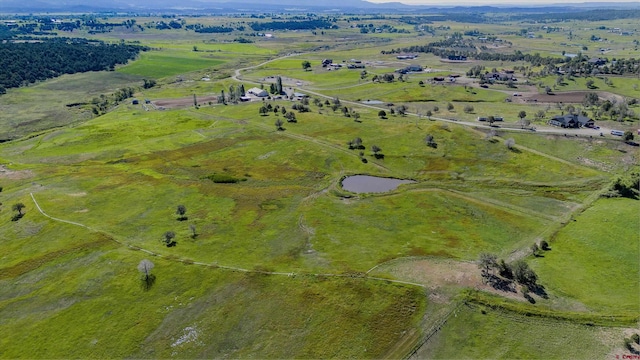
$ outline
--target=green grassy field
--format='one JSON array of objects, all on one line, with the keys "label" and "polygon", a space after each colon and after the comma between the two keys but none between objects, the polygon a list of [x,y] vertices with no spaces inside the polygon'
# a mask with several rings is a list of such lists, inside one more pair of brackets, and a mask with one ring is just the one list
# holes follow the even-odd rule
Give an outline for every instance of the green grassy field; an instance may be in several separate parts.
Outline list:
[{"label": "green grassy field", "polygon": [[126,249],[103,234],[88,232],[80,227],[56,223],[31,212],[11,238],[10,252],[14,257],[28,250],[27,260],[4,268],[0,271],[0,309],[3,333],[12,334],[1,339],[0,358],[132,357],[144,358],[185,357],[322,357],[351,356],[377,358],[385,354],[407,331],[412,332],[418,316],[424,309],[425,299],[417,288],[362,280],[320,277],[267,277],[263,275],[236,273],[215,268],[183,264],[153,257],[155,283],[147,292],[142,289],[136,266],[147,254]]},{"label": "green grassy field", "polygon": [[80,106],[69,107],[65,105],[90,102],[94,97],[98,97],[102,94],[109,94],[123,87],[142,84],[142,78],[132,75],[115,72],[91,72],[80,74],[66,75],[52,80],[17,89],[10,89],[6,95],[2,95],[0,102],[0,109],[3,114],[0,124],[0,138],[9,138],[22,136],[37,131],[76,123],[87,120],[92,116],[89,110]]},{"label": "green grassy field", "polygon": [[[510,89],[498,86],[491,89],[427,83],[433,76],[467,72],[472,63],[444,63],[434,55],[422,54],[414,61],[434,72],[410,75],[406,82],[372,83],[370,78],[410,65],[380,51],[439,40],[451,33],[475,28],[513,42],[497,52],[533,51],[558,57],[559,43],[582,44],[583,38],[567,41],[568,31],[601,23],[570,22],[560,31],[529,39],[515,34],[528,23],[474,24],[435,21],[435,35],[415,36],[415,28],[396,17],[357,20],[336,16],[339,27],[323,33],[276,31],[271,39],[251,35],[252,44],[232,43],[238,32],[214,37],[181,30],[116,31],[91,38],[136,41],[153,49],[116,71],[65,76],[29,87],[11,90],[0,98],[0,134],[23,137],[0,145],[0,238],[5,250],[0,256],[0,333],[0,358],[402,358],[409,353],[449,309],[459,308],[439,332],[417,351],[420,358],[604,358],[617,351],[622,330],[638,320],[638,200],[597,198],[613,178],[637,167],[638,149],[610,139],[572,138],[541,132],[518,133],[499,128],[495,138],[487,140],[488,129],[408,115],[391,115],[386,103],[405,104],[415,114],[439,107],[432,117],[468,121],[482,115],[501,115],[511,127],[522,109],[531,117],[547,105],[506,103]],[[457,271],[479,271],[473,262],[485,251],[510,259],[526,258],[550,296],[530,305],[518,294],[472,292]],[[239,84],[233,76],[238,68],[246,90],[284,76],[289,86],[312,95],[308,112],[293,111],[294,101],[270,99],[222,106],[202,100],[196,109],[190,99],[215,96]],[[87,101],[133,85],[138,99],[189,99],[188,106],[163,110],[126,100],[97,118],[82,107],[65,107],[67,103]],[[417,181],[384,194],[356,194],[341,188],[340,180],[356,173]],[[368,75],[361,80],[361,70],[326,71],[319,63],[323,59],[366,61]],[[599,89],[634,98],[636,79],[612,78],[613,88],[596,79]],[[360,34],[357,23],[392,24],[411,33]],[[136,266],[144,258],[154,261],[155,284],[144,290]],[[260,106],[269,104],[296,113],[297,123],[286,122],[282,113],[259,115]],[[550,241],[552,250],[537,258],[529,257],[529,246],[542,238]],[[337,98],[358,119],[312,101]],[[210,25],[239,23],[240,17],[186,18]],[[526,63],[486,62],[486,69],[530,66]],[[161,240],[167,231],[175,232],[176,247],[167,247]],[[583,90],[584,78],[563,85],[561,90]],[[13,222],[15,203],[24,203],[25,216]],[[159,80],[156,87],[142,90],[142,78]],[[363,150],[348,149],[347,143],[360,136]],[[367,99],[384,102],[377,108],[358,103]],[[629,52],[616,42],[612,53],[623,55]],[[178,219],[177,205],[186,206],[186,218]],[[304,60],[312,62],[312,71],[301,69]],[[432,135],[436,145],[426,146],[425,136]],[[284,131],[276,131],[277,119],[284,120]],[[517,144],[510,150],[504,143],[509,137]],[[443,272],[422,275],[423,267]],[[162,19],[139,18],[140,25]],[[211,179],[232,179],[236,183],[219,183]],[[551,85],[556,78],[535,79]],[[380,108],[389,112],[385,119],[378,116]],[[373,156],[374,144],[384,156]],[[553,107],[545,117],[562,111]]]},{"label": "green grassy field", "polygon": [[625,199],[604,199],[598,201],[557,234],[551,241],[552,250],[545,253],[543,257],[530,262],[543,279],[548,288],[552,291],[580,302],[590,309],[612,313],[638,314],[640,310],[640,288],[637,275],[640,271],[637,260],[640,249],[637,238],[640,221],[638,217],[640,206],[637,201]]},{"label": "green grassy field", "polygon": [[165,51],[153,51],[142,53],[139,60],[131,64],[119,68],[118,72],[152,78],[162,78],[196,70],[211,68],[222,63],[222,61],[215,59],[208,59],[197,52],[175,51],[163,50]]},{"label": "green grassy field", "polygon": [[[584,359],[603,358],[609,356],[611,351],[620,346],[612,338],[622,338],[622,330],[573,324],[568,322],[527,317],[480,306],[462,306],[447,322],[425,347],[425,351],[417,353],[421,357],[446,359],[459,358],[529,358],[552,359],[561,358]],[[622,353],[621,348],[617,353]]]}]

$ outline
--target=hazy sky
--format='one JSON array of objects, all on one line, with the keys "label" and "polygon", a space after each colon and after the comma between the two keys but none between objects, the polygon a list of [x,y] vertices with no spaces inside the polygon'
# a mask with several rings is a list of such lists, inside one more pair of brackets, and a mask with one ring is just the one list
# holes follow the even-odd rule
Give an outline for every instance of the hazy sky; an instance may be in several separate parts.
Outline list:
[{"label": "hazy sky", "polygon": [[485,5],[499,5],[522,6],[526,6],[544,4],[573,3],[596,2],[600,3],[615,2],[628,2],[640,4],[638,1],[633,1],[601,0],[596,0],[592,1],[586,0],[513,0],[462,0],[456,1],[434,0],[365,0],[367,1],[377,3],[395,1],[407,4],[422,5],[433,5],[454,6],[458,5],[462,6]]}]

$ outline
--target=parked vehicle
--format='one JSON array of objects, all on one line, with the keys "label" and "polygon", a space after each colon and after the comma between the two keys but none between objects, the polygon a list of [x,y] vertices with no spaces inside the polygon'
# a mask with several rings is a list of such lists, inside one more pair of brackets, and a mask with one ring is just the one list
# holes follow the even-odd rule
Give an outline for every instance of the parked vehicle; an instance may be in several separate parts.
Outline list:
[{"label": "parked vehicle", "polygon": [[611,133],[611,135],[619,136],[623,136],[624,134],[624,132],[619,130],[612,130]]}]

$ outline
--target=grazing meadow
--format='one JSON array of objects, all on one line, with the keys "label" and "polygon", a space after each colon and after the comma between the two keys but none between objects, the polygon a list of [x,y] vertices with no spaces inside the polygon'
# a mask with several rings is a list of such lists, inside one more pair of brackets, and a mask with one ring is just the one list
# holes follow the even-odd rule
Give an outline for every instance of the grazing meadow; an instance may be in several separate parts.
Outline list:
[{"label": "grazing meadow", "polygon": [[[572,30],[602,24],[581,20],[537,38],[517,35],[530,24],[521,22],[475,24],[436,20],[432,32],[422,31],[399,16],[369,20],[386,31],[364,32],[351,23],[364,22],[339,15],[336,28],[316,32],[276,30],[271,38],[253,33],[198,34],[186,29],[159,30],[150,26],[162,19],[154,17],[136,19],[148,31],[128,30],[91,34],[85,30],[74,34],[95,39],[130,42],[148,47],[137,59],[113,70],[69,75],[6,91],[0,98],[0,188],[0,333],[0,358],[517,358],[597,358],[626,354],[622,342],[640,322],[638,201],[627,179],[637,179],[640,152],[633,142],[589,129],[567,129],[550,126],[547,120],[568,110],[565,104],[529,102],[512,96],[517,91],[532,97],[555,85],[556,75],[528,76],[513,88],[501,83],[484,87],[466,72],[475,65],[517,70],[518,77],[545,68],[522,60],[451,62],[427,52],[405,62],[384,51],[437,41],[472,27],[504,39],[491,45],[499,52],[531,51],[561,59],[556,50]],[[619,121],[604,113],[596,124],[606,129],[632,130],[638,128],[636,93],[639,78],[627,75],[593,78],[598,89],[621,97],[632,111]],[[502,278],[509,286],[492,286],[478,259],[489,253],[511,265],[528,266],[538,276],[534,287]],[[414,181],[384,193],[354,193],[340,186],[345,177],[360,174]],[[240,25],[235,17],[185,17],[185,24]],[[268,91],[280,81],[284,93],[239,99],[239,89],[262,88]],[[586,91],[586,78],[576,77],[553,91]],[[631,37],[623,45],[613,43],[611,56],[630,58]],[[394,71],[415,63],[429,70],[403,76]],[[476,121],[485,114],[505,117],[503,122],[490,124]],[[346,66],[330,71],[321,65],[324,58]],[[123,88],[131,89],[130,97],[117,98]],[[145,258],[153,263],[152,269],[139,267]],[[357,60],[366,68],[346,69]],[[595,43],[584,54],[596,57]]]}]

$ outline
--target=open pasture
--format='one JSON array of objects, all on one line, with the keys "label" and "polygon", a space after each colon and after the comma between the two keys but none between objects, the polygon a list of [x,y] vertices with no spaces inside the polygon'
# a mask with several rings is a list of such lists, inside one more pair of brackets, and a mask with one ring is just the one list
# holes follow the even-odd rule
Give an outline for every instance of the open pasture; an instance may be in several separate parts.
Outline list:
[{"label": "open pasture", "polygon": [[[155,282],[147,291],[141,288],[136,264],[150,255],[122,247],[105,235],[74,226],[55,223],[40,215],[34,210],[22,225],[28,232],[12,238],[12,248],[24,251],[28,248],[38,252],[27,256],[32,260],[15,263],[4,261],[0,273],[0,311],[3,331],[12,335],[2,338],[0,356],[9,358],[126,357],[146,358],[169,357],[216,357],[224,355],[243,357],[330,357],[345,354],[378,358],[391,351],[402,336],[415,336],[415,327],[426,303],[419,290],[413,287],[352,279],[316,277],[268,277],[257,274],[242,274],[204,266],[190,265],[153,257]],[[51,279],[65,279],[62,283]]]},{"label": "open pasture", "polygon": [[623,351],[615,340],[622,337],[623,330],[572,324],[571,322],[527,317],[484,307],[463,305],[451,316],[439,332],[418,352],[417,356],[440,359],[463,358],[523,358],[530,357],[551,359],[556,358],[589,359],[606,357],[613,351],[620,355]]},{"label": "open pasture", "polygon": [[637,201],[626,199],[604,199],[598,201],[590,208],[584,211],[550,240],[552,250],[545,253],[543,257],[531,261],[532,265],[544,280],[549,290],[581,302],[591,310],[602,311],[612,314],[620,313],[635,314],[640,313],[640,288],[637,275],[640,271],[637,260],[639,248],[637,238],[640,221],[638,217],[640,207]]},{"label": "open pasture", "polygon": [[[598,198],[615,176],[635,167],[639,150],[615,139],[560,137],[548,131],[544,121],[567,108],[545,104],[505,102],[514,92],[539,93],[556,82],[556,75],[525,80],[527,71],[541,71],[527,62],[485,61],[447,62],[429,52],[407,61],[380,51],[433,42],[471,30],[506,41],[486,44],[488,50],[508,54],[518,50],[557,58],[581,48],[586,36],[577,30],[589,22],[565,22],[561,31],[541,32],[541,25],[522,22],[472,24],[449,21],[425,21],[435,32],[417,36],[418,29],[398,16],[352,19],[336,15],[338,28],[316,31],[273,30],[269,39],[246,30],[223,34],[198,34],[182,29],[121,30],[89,36],[96,39],[135,41],[151,48],[136,60],[111,72],[66,76],[22,89],[12,89],[0,99],[0,110],[8,110],[12,119],[0,123],[0,130],[29,136],[0,145],[0,235],[5,251],[0,257],[0,332],[10,334],[0,340],[0,358],[112,358],[403,358],[454,308],[447,322],[416,354],[420,357],[450,358],[537,357],[603,358],[618,351],[623,328],[637,320],[637,242],[637,200]],[[477,292],[474,300],[468,288],[489,290],[475,261],[487,251],[509,261],[524,259],[535,271],[550,297],[529,305],[520,293]],[[242,82],[246,89],[275,82],[282,75],[284,86],[310,95],[307,112],[292,109],[303,104],[283,98],[224,105],[208,102]],[[93,119],[82,107],[71,107],[73,121],[57,112],[67,103],[90,100],[133,85],[135,99],[181,101],[182,108],[163,110],[127,99]],[[344,177],[358,174],[414,180],[386,194],[355,194],[339,186]],[[518,78],[515,90],[502,83],[485,89],[464,74],[474,65],[484,65],[484,71],[514,69]],[[594,89],[620,101],[635,96],[637,78],[609,76],[612,85],[594,76]],[[370,79],[416,63],[431,71],[403,76],[405,81],[374,83]],[[185,24],[226,25],[274,19],[186,17]],[[523,109],[531,121],[539,109],[546,117],[535,122],[538,132],[508,131]],[[474,119],[487,115],[504,116],[506,125],[493,136]],[[328,71],[320,65],[326,57],[340,63],[361,60],[367,69]],[[143,289],[137,265],[145,258],[154,262],[155,283]],[[585,90],[586,79],[575,77],[554,89],[558,97]],[[611,43],[611,55],[632,56],[631,41]],[[461,74],[460,84],[436,85],[432,77]],[[375,28],[389,25],[406,32],[360,32],[359,23]],[[530,257],[533,242],[549,241],[552,250]],[[13,222],[12,204],[25,203],[24,216]],[[156,87],[142,89],[142,78],[158,80]],[[279,107],[280,112],[261,114],[261,106]],[[139,18],[138,24],[152,25],[159,17]],[[390,111],[401,105],[409,106],[405,116]],[[287,122],[282,109],[295,114],[296,122]],[[176,235],[172,247],[164,243],[169,233]],[[357,138],[362,139],[362,148],[349,149]],[[302,70],[302,61],[311,61],[311,71]],[[595,42],[584,53],[597,55]],[[380,100],[382,105],[361,104],[366,100]],[[330,108],[337,97],[342,102],[335,111]],[[178,204],[187,208],[183,217],[177,213]],[[239,36],[255,43],[231,42]],[[638,123],[629,117],[626,129]],[[43,119],[36,127],[30,119]]]},{"label": "open pasture", "polygon": [[0,121],[0,139],[4,139],[22,136],[33,132],[71,124],[91,118],[90,110],[82,106],[91,102],[93,98],[133,84],[142,84],[142,78],[134,75],[111,72],[91,72],[80,74],[66,75],[59,78],[21,88],[9,90],[0,100],[0,110],[2,114],[2,121]]},{"label": "open pasture", "polygon": [[210,59],[203,55],[196,53],[182,51],[178,53],[166,50],[164,51],[152,51],[141,53],[139,60],[131,64],[126,65],[118,69],[119,72],[150,78],[159,79],[180,74],[186,72],[212,68],[222,63],[222,61],[217,59]]},{"label": "open pasture", "polygon": [[[46,141],[36,138],[23,141],[15,159],[40,163],[40,172],[47,175],[36,195],[52,216],[85,224],[103,230],[128,243],[168,255],[176,252],[190,260],[246,267],[264,265],[284,271],[317,268],[364,271],[382,261],[397,256],[433,254],[473,260],[480,249],[513,249],[523,241],[533,241],[541,227],[551,219],[507,204],[491,203],[459,193],[435,190],[429,181],[451,181],[455,188],[462,179],[487,184],[492,179],[519,184],[551,182],[560,187],[570,176],[580,182],[598,181],[598,171],[553,161],[527,151],[513,152],[500,144],[486,141],[476,133],[457,126],[443,127],[424,119],[422,128],[398,118],[380,120],[373,114],[364,114],[362,124],[335,114],[299,113],[297,124],[287,124],[285,132],[277,132],[272,124],[276,116],[258,116],[256,103],[224,106],[204,107],[197,111],[129,112],[124,108],[69,131],[63,129],[45,136]],[[399,176],[427,182],[411,186],[397,195],[345,201],[322,189],[334,188],[344,172]],[[375,143],[384,150],[385,160],[376,159],[367,152],[368,164],[363,164],[355,150],[347,150],[345,143],[360,135],[368,148]],[[180,239],[179,248],[165,249],[160,241],[164,231],[175,230]],[[179,222],[171,213],[180,202],[190,208],[190,222]],[[235,184],[215,184],[205,177],[217,173],[245,180]],[[422,139],[429,132],[442,144],[436,149],[424,146]],[[201,231],[196,239],[189,239],[188,223],[193,223]],[[369,246],[371,228],[378,228],[377,247]],[[137,200],[112,204],[112,198],[132,198]],[[349,257],[354,251],[362,255],[356,260]],[[54,180],[62,177],[66,179],[63,184]],[[68,194],[86,193],[78,198]],[[421,222],[425,216],[434,222]],[[474,227],[474,237],[467,234]],[[412,214],[410,209],[423,209]],[[12,154],[10,146],[4,154]]]}]

